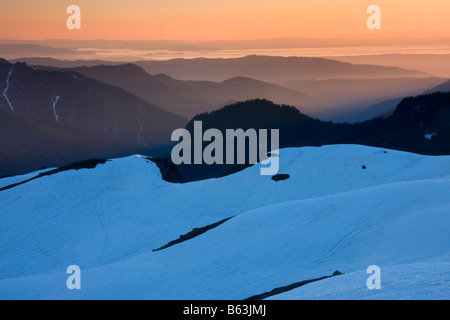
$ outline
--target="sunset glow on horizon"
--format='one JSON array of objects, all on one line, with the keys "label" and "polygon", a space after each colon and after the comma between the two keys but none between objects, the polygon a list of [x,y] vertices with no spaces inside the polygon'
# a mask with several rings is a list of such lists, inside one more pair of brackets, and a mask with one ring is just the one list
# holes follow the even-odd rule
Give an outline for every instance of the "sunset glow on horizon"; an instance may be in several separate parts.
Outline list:
[{"label": "sunset glow on horizon", "polygon": [[[329,0],[280,0],[276,1],[260,0],[131,0],[127,1],[105,0],[92,1],[84,0],[68,1],[40,0],[9,1],[0,5],[0,39],[26,40],[65,39],[87,40],[92,39],[121,40],[181,40],[190,41],[243,40],[304,37],[339,37],[350,38],[373,37],[379,39],[389,39],[407,37],[448,39],[450,35],[450,0],[380,0],[376,1],[346,0],[341,1]],[[66,25],[66,8],[72,4],[77,4],[82,10],[82,30],[67,30]],[[367,30],[366,23],[367,15],[366,10],[370,4],[377,4],[382,9],[382,30]]]}]

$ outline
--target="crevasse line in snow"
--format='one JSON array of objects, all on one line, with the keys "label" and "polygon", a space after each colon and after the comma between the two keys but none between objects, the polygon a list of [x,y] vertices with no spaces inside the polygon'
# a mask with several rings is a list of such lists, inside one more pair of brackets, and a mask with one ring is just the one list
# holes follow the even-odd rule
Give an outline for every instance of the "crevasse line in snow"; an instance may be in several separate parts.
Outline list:
[{"label": "crevasse line in snow", "polygon": [[56,105],[60,98],[60,96],[56,96],[55,99],[56,100],[52,100],[52,104],[53,112],[55,116],[55,121],[57,122],[59,120],[59,116],[56,112]]},{"label": "crevasse line in snow", "polygon": [[12,67],[8,73],[8,75],[6,79],[6,87],[3,92],[2,95],[4,97],[8,104],[12,112],[13,110],[14,112],[14,108],[12,104],[7,95],[7,91],[9,90],[9,86],[10,78],[13,72],[14,67]]}]

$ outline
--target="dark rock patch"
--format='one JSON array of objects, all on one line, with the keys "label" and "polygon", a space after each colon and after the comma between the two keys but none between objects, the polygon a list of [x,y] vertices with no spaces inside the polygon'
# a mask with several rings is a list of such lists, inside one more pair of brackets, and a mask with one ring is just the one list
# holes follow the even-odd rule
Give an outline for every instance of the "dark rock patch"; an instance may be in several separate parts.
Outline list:
[{"label": "dark rock patch", "polygon": [[177,165],[174,164],[174,163],[167,159],[155,158],[147,157],[146,159],[156,164],[158,167],[161,173],[163,180],[173,183],[177,183],[181,182],[179,170]]},{"label": "dark rock patch", "polygon": [[332,276],[326,276],[314,279],[298,282],[285,286],[277,288],[274,289],[269,292],[265,292],[265,293],[252,296],[243,300],[262,300],[272,296],[280,294],[292,290],[310,283],[319,281],[325,279],[341,275],[344,274],[339,271],[335,271]]},{"label": "dark rock patch", "polygon": [[72,170],[89,169],[93,169],[99,164],[104,164],[108,160],[102,159],[90,159],[92,160],[87,160],[79,162],[52,170],[42,173],[32,178],[13,184],[0,188],[0,191],[4,191],[10,189],[11,189],[24,184],[42,177],[49,176],[62,172]]},{"label": "dark rock patch", "polygon": [[290,178],[290,175],[288,174],[278,174],[273,176],[272,175],[272,180],[277,182],[280,181],[286,180]]},{"label": "dark rock patch", "polygon": [[184,235],[182,235],[176,240],[174,240],[163,246],[159,248],[153,250],[153,252],[159,251],[183,242],[194,238],[210,230],[215,228],[224,223],[232,218],[233,217],[229,217],[213,224],[208,225],[204,227],[199,228],[195,228],[191,231]]}]

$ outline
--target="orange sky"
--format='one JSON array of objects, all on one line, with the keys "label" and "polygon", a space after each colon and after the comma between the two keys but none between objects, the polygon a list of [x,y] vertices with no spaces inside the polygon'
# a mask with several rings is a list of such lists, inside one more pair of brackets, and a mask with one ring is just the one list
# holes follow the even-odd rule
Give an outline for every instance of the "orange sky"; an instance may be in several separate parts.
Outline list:
[{"label": "orange sky", "polygon": [[[162,39],[173,40],[215,40],[260,39],[295,37],[376,37],[380,38],[411,37],[450,37],[450,0],[377,0],[373,1],[359,0],[191,0],[47,0],[1,1],[0,8],[0,39],[34,40],[47,39],[101,39],[142,40]],[[382,31],[371,31],[366,28],[366,8],[371,4],[378,4],[382,10]],[[82,30],[69,31],[66,27],[66,8],[71,4],[80,5],[82,12]]]}]

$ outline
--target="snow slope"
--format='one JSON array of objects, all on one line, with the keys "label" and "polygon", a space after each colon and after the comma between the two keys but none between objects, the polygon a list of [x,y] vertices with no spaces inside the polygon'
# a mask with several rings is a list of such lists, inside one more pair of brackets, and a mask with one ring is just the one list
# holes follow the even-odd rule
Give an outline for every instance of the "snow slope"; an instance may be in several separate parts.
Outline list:
[{"label": "snow slope", "polygon": [[332,278],[309,284],[303,287],[281,294],[271,297],[267,300],[343,300],[341,299],[363,300],[448,300],[450,296],[450,263],[416,263],[411,264],[382,267],[382,273],[381,290],[367,290],[366,281],[368,277],[366,270],[358,271]]},{"label": "snow slope", "polygon": [[[443,266],[450,262],[450,157],[428,157],[388,150],[350,145],[339,145],[317,148],[281,149],[280,172],[291,175],[287,181],[274,182],[268,176],[259,176],[259,165],[227,177],[185,184],[171,184],[161,180],[159,171],[155,165],[137,156],[113,160],[90,170],[68,171],[37,179],[12,189],[0,192],[0,299],[73,299],[242,299],[299,281],[330,275],[336,270],[347,273],[358,272],[375,263],[382,268],[403,264],[439,263]],[[160,247],[197,227],[202,227],[229,217],[234,217],[218,227],[190,240],[158,252],[151,251]],[[66,268],[74,263],[82,268],[82,291],[71,291],[66,288]],[[441,284],[448,287],[448,281]]]}]

